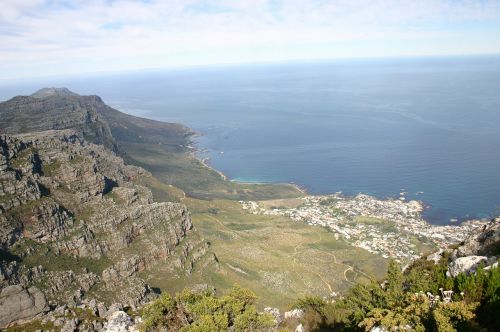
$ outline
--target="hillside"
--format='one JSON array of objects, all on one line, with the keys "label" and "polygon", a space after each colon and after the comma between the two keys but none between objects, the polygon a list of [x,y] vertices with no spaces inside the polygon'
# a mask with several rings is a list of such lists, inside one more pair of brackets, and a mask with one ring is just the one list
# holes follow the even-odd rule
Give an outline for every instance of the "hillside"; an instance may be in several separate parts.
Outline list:
[{"label": "hillside", "polygon": [[[128,129],[114,129],[118,126],[127,127],[130,118],[126,115],[114,113],[96,96],[81,97],[66,90],[43,89],[31,96],[14,98],[0,105],[1,122],[0,151],[0,288],[0,328],[72,304],[83,304],[98,307],[102,315],[114,302],[132,309],[153,299],[158,291],[151,287],[140,274],[160,268],[163,278],[184,278],[208,269],[217,269],[218,263],[208,244],[193,227],[190,214],[184,204],[165,202],[155,202],[152,191],[141,183],[157,183],[151,174],[142,168],[125,164],[113,151],[120,149],[112,131],[120,133]],[[157,123],[144,120],[133,129],[136,134],[152,125],[157,130],[179,128],[179,132],[186,132],[182,126]],[[165,144],[175,145],[184,139],[177,131],[161,138]],[[104,114],[115,120],[110,126]],[[146,273],[149,277],[156,276],[153,272]]]}]

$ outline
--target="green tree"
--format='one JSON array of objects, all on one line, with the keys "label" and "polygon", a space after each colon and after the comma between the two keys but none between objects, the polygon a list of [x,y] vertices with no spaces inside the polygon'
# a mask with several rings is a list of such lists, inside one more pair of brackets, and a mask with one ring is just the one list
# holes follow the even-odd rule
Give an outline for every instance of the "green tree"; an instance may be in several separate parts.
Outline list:
[{"label": "green tree", "polygon": [[154,328],[166,325],[167,314],[175,308],[175,302],[168,293],[163,293],[158,299],[154,301],[143,309],[142,316],[144,323],[144,330],[150,330]]}]

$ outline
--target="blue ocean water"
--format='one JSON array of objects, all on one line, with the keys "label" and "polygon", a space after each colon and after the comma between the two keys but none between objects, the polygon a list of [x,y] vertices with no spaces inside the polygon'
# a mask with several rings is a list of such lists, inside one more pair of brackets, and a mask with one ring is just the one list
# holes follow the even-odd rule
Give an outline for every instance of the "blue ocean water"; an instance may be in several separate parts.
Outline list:
[{"label": "blue ocean water", "polygon": [[447,224],[451,219],[482,218],[500,214],[500,57],[484,56],[480,57],[442,57],[353,60],[307,63],[263,64],[138,72],[0,83],[0,98],[5,99],[20,93],[28,94],[43,86],[65,86],[81,94],[97,94],[113,107],[132,114],[161,120],[185,124],[202,134],[195,140],[213,166],[234,180],[257,182],[294,182],[315,195],[341,191],[348,196],[365,192],[382,198],[398,197],[400,192],[407,192],[407,198],[423,200],[429,207],[424,215],[432,223]]}]

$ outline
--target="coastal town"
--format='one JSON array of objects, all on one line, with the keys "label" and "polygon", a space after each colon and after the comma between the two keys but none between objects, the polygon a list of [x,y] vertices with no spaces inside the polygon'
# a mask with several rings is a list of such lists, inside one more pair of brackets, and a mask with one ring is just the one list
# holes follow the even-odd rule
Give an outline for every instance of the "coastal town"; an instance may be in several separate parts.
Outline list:
[{"label": "coastal town", "polygon": [[362,248],[372,253],[381,255],[386,258],[391,257],[402,263],[406,263],[438,248],[443,249],[460,242],[475,229],[486,224],[485,220],[470,220],[457,225],[431,225],[422,218],[423,204],[417,200],[406,201],[403,195],[396,199],[381,200],[363,193],[353,197],[345,197],[340,192],[332,195],[320,196],[308,196],[300,198],[301,202],[293,207],[284,205],[266,207],[263,202],[247,201],[241,201],[243,209],[253,214],[274,215],[286,216],[297,222],[303,222],[313,226],[325,227],[335,234],[335,238],[344,240],[354,246]]}]

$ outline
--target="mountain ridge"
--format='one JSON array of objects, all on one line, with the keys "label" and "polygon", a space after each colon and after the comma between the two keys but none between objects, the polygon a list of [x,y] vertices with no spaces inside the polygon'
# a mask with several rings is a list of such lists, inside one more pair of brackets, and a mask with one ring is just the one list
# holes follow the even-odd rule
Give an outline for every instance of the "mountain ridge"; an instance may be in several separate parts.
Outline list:
[{"label": "mountain ridge", "polygon": [[99,96],[93,95],[83,96],[75,93],[66,88],[43,88],[29,96],[17,96],[0,103],[0,115],[3,119],[0,123],[0,131],[6,134],[17,134],[48,130],[69,129],[74,129],[82,133],[86,139],[94,143],[102,144],[115,152],[119,151],[118,144],[125,144],[132,141],[159,144],[165,145],[176,151],[184,151],[187,147],[189,137],[194,134],[190,129],[180,124],[168,123],[137,117],[123,113],[106,105]]}]

